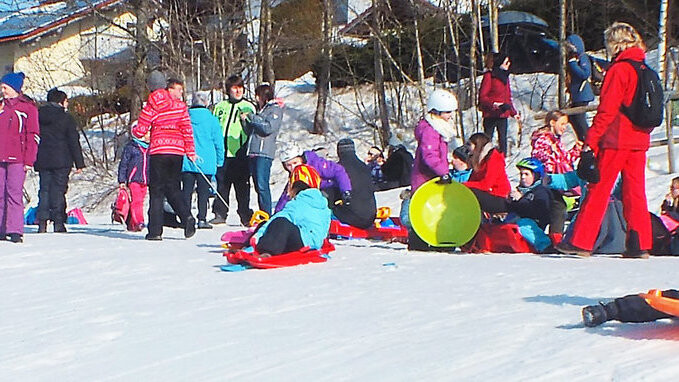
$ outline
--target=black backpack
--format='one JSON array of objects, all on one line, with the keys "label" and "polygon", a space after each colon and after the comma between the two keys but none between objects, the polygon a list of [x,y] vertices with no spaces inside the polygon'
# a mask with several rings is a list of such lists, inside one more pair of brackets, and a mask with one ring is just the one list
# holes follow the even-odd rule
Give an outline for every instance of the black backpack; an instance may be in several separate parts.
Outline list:
[{"label": "black backpack", "polygon": [[627,62],[635,69],[637,76],[637,85],[635,93],[631,103],[628,107],[621,106],[621,110],[624,115],[628,117],[633,124],[649,132],[662,123],[664,116],[664,96],[662,84],[657,73],[644,62],[629,60],[620,60],[620,62]]}]

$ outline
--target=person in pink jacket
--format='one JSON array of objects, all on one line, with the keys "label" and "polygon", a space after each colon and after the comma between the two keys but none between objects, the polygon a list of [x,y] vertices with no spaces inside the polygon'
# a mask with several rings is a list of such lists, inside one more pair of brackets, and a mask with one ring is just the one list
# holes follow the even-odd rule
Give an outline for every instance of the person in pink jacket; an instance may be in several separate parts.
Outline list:
[{"label": "person in pink jacket", "polygon": [[137,125],[133,127],[132,134],[139,139],[151,131],[151,138],[149,148],[150,159],[149,168],[149,216],[147,240],[162,240],[163,222],[163,201],[165,197],[181,220],[184,227],[184,235],[187,239],[195,234],[196,222],[182,195],[181,188],[181,174],[184,155],[195,162],[196,158],[192,127],[186,104],[182,101],[183,83],[175,79],[170,79],[167,83],[167,87],[155,90],[149,95],[148,101],[141,111]]},{"label": "person in pink jacket", "polygon": [[25,76],[23,72],[13,73],[4,74],[0,81],[3,98],[0,108],[0,240],[7,240],[8,236],[10,241],[17,243],[23,242],[23,215],[24,209],[22,189],[27,171],[31,169],[36,159],[39,140],[39,132],[38,111],[35,103],[21,92]]}]

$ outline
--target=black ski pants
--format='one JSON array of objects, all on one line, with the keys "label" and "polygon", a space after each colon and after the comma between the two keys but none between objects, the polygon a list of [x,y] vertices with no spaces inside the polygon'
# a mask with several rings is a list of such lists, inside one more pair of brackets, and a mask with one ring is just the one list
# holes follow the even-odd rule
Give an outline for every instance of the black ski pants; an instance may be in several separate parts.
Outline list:
[{"label": "black ski pants", "polygon": [[163,198],[165,197],[172,208],[181,220],[182,224],[186,224],[188,218],[191,216],[189,207],[182,196],[181,183],[183,156],[170,154],[155,154],[150,156],[149,175],[149,192],[150,198],[148,214],[149,215],[148,232],[151,236],[161,236],[163,231],[164,212],[163,207]]},{"label": "black ski pants", "polygon": [[479,202],[482,211],[492,214],[506,212],[508,211],[507,199],[497,196],[493,195],[487,192],[473,188],[469,188],[474,194]]},{"label": "black ski pants", "polygon": [[267,253],[271,255],[276,255],[296,251],[304,247],[299,228],[287,219],[279,217],[273,219],[268,225],[265,232],[260,238],[256,246],[258,253]]},{"label": "black ski pants", "polygon": [[37,212],[37,218],[40,220],[51,220],[56,223],[65,223],[66,219],[66,200],[65,196],[68,188],[69,175],[72,168],[59,168],[55,169],[45,169],[39,170],[39,200]]},{"label": "black ski pants", "polygon": [[498,139],[499,143],[498,148],[501,153],[505,154],[507,151],[507,135],[508,123],[507,118],[484,118],[483,123],[484,133],[492,140],[495,129],[498,133]]},{"label": "black ski pants", "polygon": [[[665,313],[659,311],[651,307],[643,298],[638,295],[630,295],[616,299],[612,302],[607,304],[606,310],[609,314],[609,319],[624,322],[650,322],[658,319],[674,317]],[[679,299],[679,291],[675,290],[666,290],[661,293],[665,297]],[[607,306],[614,303],[616,309],[612,309]]]},{"label": "black ski pants", "polygon": [[[194,189],[196,190],[198,199],[198,214],[197,216],[198,220],[206,220],[207,209],[210,191],[210,185],[200,173],[190,172],[182,172],[182,189],[185,202],[191,209],[191,202]],[[212,175],[205,175],[209,178]]]},{"label": "black ski pants", "polygon": [[[226,158],[223,166],[218,168],[216,173],[217,187],[217,191],[228,203],[232,185],[235,191],[237,203],[237,212],[242,223],[248,224],[253,212],[249,207],[250,199],[250,174],[248,158],[244,156],[242,157],[236,157]],[[213,203],[212,212],[224,218],[228,217],[229,207],[224,204],[219,197],[215,197]]]}]

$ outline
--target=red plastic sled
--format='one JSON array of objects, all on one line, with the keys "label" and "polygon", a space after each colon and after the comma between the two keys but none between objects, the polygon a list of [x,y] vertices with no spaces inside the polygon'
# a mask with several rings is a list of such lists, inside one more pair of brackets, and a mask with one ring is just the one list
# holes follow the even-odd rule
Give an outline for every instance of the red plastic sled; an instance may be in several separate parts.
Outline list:
[{"label": "red plastic sled", "polygon": [[315,250],[305,247],[298,251],[267,257],[260,257],[256,250],[253,252],[247,252],[243,250],[232,252],[225,252],[224,255],[229,263],[234,264],[243,264],[254,268],[265,269],[286,267],[300,265],[310,263],[319,263],[327,261],[325,255],[335,250],[334,245],[326,238],[321,249]]},{"label": "red plastic sled", "polygon": [[647,303],[657,310],[667,314],[679,317],[679,300],[667,297],[663,297],[661,290],[652,289],[647,293],[641,293],[640,296],[645,299]]},{"label": "red plastic sled", "polygon": [[348,225],[343,223],[338,220],[331,220],[329,232],[329,236],[336,238],[348,238],[373,239],[380,240],[403,239],[408,239],[408,232],[406,227],[402,225],[399,218],[394,217],[389,219],[393,222],[393,226],[387,226],[380,224],[380,226],[374,226],[367,229],[363,229]]},{"label": "red plastic sled", "polygon": [[520,233],[517,224],[500,224],[486,223],[481,225],[475,237],[461,249],[465,252],[476,253],[537,253],[531,245]]}]

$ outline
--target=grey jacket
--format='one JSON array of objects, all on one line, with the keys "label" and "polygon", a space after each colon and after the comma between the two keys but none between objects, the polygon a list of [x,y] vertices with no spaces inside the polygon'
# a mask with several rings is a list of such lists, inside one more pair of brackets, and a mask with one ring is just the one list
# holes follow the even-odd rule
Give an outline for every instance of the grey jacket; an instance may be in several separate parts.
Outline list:
[{"label": "grey jacket", "polygon": [[257,114],[248,116],[248,121],[245,127],[246,132],[249,136],[247,150],[247,154],[251,156],[267,157],[273,159],[276,151],[276,139],[281,126],[283,115],[283,109],[273,100],[264,106],[264,108]]}]

